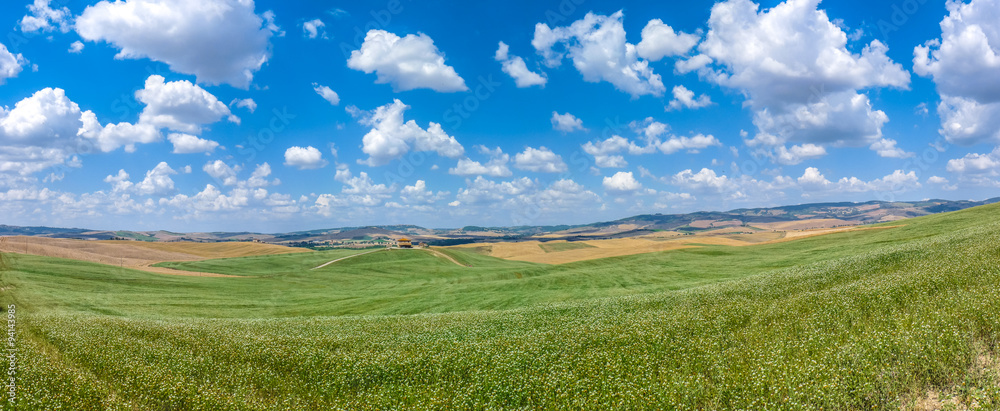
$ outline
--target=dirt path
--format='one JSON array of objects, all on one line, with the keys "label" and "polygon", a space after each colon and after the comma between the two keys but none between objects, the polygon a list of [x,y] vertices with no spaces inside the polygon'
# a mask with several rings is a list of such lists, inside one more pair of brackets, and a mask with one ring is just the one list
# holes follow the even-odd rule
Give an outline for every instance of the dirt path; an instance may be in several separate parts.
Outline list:
[{"label": "dirt path", "polygon": [[211,277],[243,278],[246,278],[246,276],[231,275],[214,273],[188,271],[162,267],[153,267],[151,263],[148,265],[128,267],[128,268],[134,269],[159,274],[182,276]]},{"label": "dirt path", "polygon": [[311,269],[314,270],[322,268],[337,262],[356,257],[380,251],[384,251],[384,249],[377,249],[379,250],[374,250],[366,252],[348,256],[333,260]]},{"label": "dirt path", "polygon": [[439,251],[433,249],[427,248],[426,250],[439,257],[440,257],[444,258],[457,265],[464,267],[470,267],[470,266],[463,264],[460,263],[452,257],[446,254]]}]

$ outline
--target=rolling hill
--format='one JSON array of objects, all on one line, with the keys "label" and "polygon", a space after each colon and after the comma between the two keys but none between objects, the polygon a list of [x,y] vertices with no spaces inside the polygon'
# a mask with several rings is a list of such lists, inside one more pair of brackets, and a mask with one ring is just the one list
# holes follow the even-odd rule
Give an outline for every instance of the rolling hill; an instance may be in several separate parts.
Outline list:
[{"label": "rolling hill", "polygon": [[445,249],[462,267],[425,250],[384,250],[347,259],[320,269],[311,268],[358,251],[341,250],[166,263],[169,267],[240,276],[240,279],[167,276],[87,262],[7,253],[8,269],[0,273],[2,306],[15,305],[19,409],[175,409],[198,410],[344,409],[580,409],[955,409],[1000,407],[1000,371],[996,354],[1000,337],[1000,204],[876,225],[885,229],[856,230],[748,246],[706,245],[662,252],[552,265],[496,259],[471,250]]}]

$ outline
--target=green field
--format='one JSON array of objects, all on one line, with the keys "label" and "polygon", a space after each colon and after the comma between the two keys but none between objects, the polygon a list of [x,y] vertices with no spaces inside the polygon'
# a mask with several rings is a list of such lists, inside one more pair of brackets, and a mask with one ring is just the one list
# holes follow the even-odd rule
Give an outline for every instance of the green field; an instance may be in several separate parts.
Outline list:
[{"label": "green field", "polygon": [[168,276],[69,260],[22,255],[5,255],[10,269],[0,273],[3,307],[16,303],[17,408],[0,393],[5,409],[131,410],[438,409],[909,409],[933,396],[945,407],[974,404],[985,409],[1000,409],[1000,204],[893,223],[901,227],[856,231],[748,247],[704,247],[551,266],[494,259],[474,251],[444,250],[467,268],[423,250],[379,251],[311,270],[324,262],[362,252],[345,250],[163,264],[178,269],[239,275],[246,278]]},{"label": "green field", "polygon": [[539,245],[546,253],[565,251],[578,249],[589,248],[594,248],[593,246],[582,242],[564,242],[560,243],[543,243]]}]

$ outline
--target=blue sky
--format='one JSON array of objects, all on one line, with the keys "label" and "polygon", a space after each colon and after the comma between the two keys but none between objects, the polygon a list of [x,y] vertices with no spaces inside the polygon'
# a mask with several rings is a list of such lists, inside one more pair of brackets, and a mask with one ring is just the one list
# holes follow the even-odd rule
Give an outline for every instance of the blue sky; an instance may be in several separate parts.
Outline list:
[{"label": "blue sky", "polygon": [[285,231],[326,227],[401,223],[429,226],[578,224],[648,213],[675,213],[830,201],[980,199],[1000,196],[1000,1],[803,1],[648,2],[565,0],[561,2],[290,2],[235,0],[135,0],[119,1],[37,0],[0,3],[0,19],[7,32],[0,39],[0,224],[130,229]]}]

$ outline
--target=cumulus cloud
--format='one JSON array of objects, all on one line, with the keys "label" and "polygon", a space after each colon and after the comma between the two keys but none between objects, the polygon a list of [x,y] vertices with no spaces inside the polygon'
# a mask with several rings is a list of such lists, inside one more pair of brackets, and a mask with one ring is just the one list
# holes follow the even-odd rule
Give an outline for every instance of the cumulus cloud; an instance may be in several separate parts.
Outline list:
[{"label": "cumulus cloud", "polygon": [[302,25],[303,30],[303,34],[306,38],[313,39],[319,38],[326,39],[327,37],[325,30],[325,24],[319,18],[304,22]]},{"label": "cumulus cloud", "polygon": [[102,1],[87,7],[76,20],[75,27],[79,35],[86,41],[105,41],[119,49],[117,59],[132,59],[147,58],[168,64],[172,71],[195,75],[200,83],[215,84],[225,83],[244,89],[248,88],[255,74],[271,57],[271,37],[280,30],[273,22],[273,13],[256,14],[253,0],[176,0],[168,3],[162,0],[128,0],[114,2]]},{"label": "cumulus cloud", "polygon": [[981,175],[995,177],[1000,175],[1000,147],[992,152],[987,154],[971,153],[962,158],[949,160],[947,164],[947,171],[954,173],[965,175]]},{"label": "cumulus cloud", "polygon": [[140,182],[135,184],[134,188],[138,194],[143,195],[168,196],[176,192],[174,182],[170,176],[178,173],[170,167],[166,162],[160,162],[155,168],[147,172],[144,179]]},{"label": "cumulus cloud", "polygon": [[553,128],[554,129],[563,133],[569,133],[575,131],[588,131],[584,126],[583,128],[582,120],[569,113],[560,114],[553,110],[551,121]]},{"label": "cumulus cloud", "polygon": [[678,85],[673,88],[672,92],[674,99],[670,101],[667,107],[667,111],[676,111],[684,108],[697,109],[706,107],[712,104],[711,99],[706,95],[702,95],[695,98],[695,93],[682,85]]},{"label": "cumulus cloud", "polygon": [[617,89],[636,97],[644,95],[661,96],[665,90],[660,75],[654,73],[647,60],[641,59],[636,47],[626,41],[626,35],[623,24],[623,13],[620,11],[609,16],[605,16],[588,13],[584,18],[573,23],[569,26],[552,28],[542,22],[536,25],[532,44],[536,50],[546,61],[546,65],[553,68],[560,66],[564,58],[569,57],[586,82],[594,83],[606,81],[612,84]]},{"label": "cumulus cloud", "polygon": [[[658,152],[669,155],[685,150],[694,153],[706,148],[717,146],[721,146],[721,142],[712,135],[697,134],[692,137],[668,135],[669,125],[655,121],[651,118],[647,118],[644,122],[631,122],[631,127],[643,138],[644,142],[631,141],[623,137],[616,135],[602,141],[585,143],[582,147],[585,152],[595,157],[596,166],[602,168],[621,168],[626,166],[627,162],[622,154],[626,152],[632,155],[652,154]],[[663,135],[668,136],[664,140]]]},{"label": "cumulus cloud", "polygon": [[317,83],[313,83],[313,88],[316,93],[332,105],[336,106],[339,105],[340,101],[339,95],[334,91],[328,87]]},{"label": "cumulus cloud", "polygon": [[550,150],[543,146],[539,148],[528,147],[522,152],[516,155],[514,161],[515,167],[519,169],[535,172],[558,173],[567,171],[568,167],[561,157]]},{"label": "cumulus cloud", "polygon": [[354,176],[348,169],[342,169],[337,171],[334,179],[344,184],[341,192],[346,195],[346,199],[351,203],[368,207],[380,205],[390,198],[392,193],[396,191],[396,187],[383,184],[375,184],[366,172],[361,172],[358,176]]},{"label": "cumulus cloud", "polygon": [[632,172],[618,172],[610,177],[605,177],[603,180],[603,187],[609,192],[621,194],[633,193],[643,188],[642,186],[634,177]]},{"label": "cumulus cloud", "polygon": [[866,181],[853,177],[843,177],[836,183],[829,181],[816,167],[809,167],[797,181],[800,189],[806,192],[822,192],[826,194],[834,194],[848,192],[903,192],[922,187],[914,171],[905,173],[901,170],[896,170],[891,174],[881,178],[870,181]]},{"label": "cumulus cloud", "polygon": [[909,73],[886,56],[889,47],[875,39],[858,54],[847,49],[848,37],[818,6],[820,0],[790,0],[760,12],[759,5],[748,0],[729,0],[713,6],[706,38],[698,48],[700,54],[685,63],[676,65],[679,71],[698,70],[701,76],[714,83],[742,91],[750,99],[747,103],[755,112],[754,121],[759,133],[750,143],[776,146],[791,142],[845,146],[868,146],[881,139],[881,127],[889,120],[884,112],[873,109],[867,96],[858,92],[863,89],[882,87],[908,88],[910,80]]},{"label": "cumulus cloud", "polygon": [[85,46],[81,41],[74,41],[68,50],[68,52],[76,54],[80,54],[83,50]]},{"label": "cumulus cloud", "polygon": [[361,48],[352,52],[347,64],[349,68],[367,73],[376,73],[377,77],[376,84],[391,84],[395,91],[406,91],[421,88],[431,89],[440,92],[453,92],[469,90],[464,81],[451,66],[446,65],[444,57],[437,48],[430,37],[422,33],[407,35],[401,38],[395,34],[382,30],[372,30],[367,33]]},{"label": "cumulus cloud", "polygon": [[32,4],[28,5],[29,13],[22,18],[19,24],[20,30],[27,33],[42,32],[46,32],[58,30],[64,33],[69,31],[72,25],[71,13],[69,9],[65,7],[54,9],[50,7],[50,0],[35,0]]},{"label": "cumulus cloud", "polygon": [[189,134],[179,133],[170,133],[167,138],[173,146],[173,153],[178,154],[205,153],[211,153],[219,146],[219,142],[203,139]]},{"label": "cumulus cloud", "polygon": [[699,35],[677,32],[668,25],[663,23],[661,19],[654,19],[649,21],[642,31],[642,40],[636,47],[639,56],[650,61],[658,61],[666,57],[671,57],[684,55],[688,53],[691,49],[695,47],[700,39]]},{"label": "cumulus cloud", "polygon": [[794,145],[790,148],[783,146],[776,147],[773,152],[768,151],[764,154],[768,156],[775,162],[784,165],[796,165],[801,163],[806,160],[821,157],[827,155],[826,149],[821,146],[813,144],[805,144],[801,145]]},{"label": "cumulus cloud", "polygon": [[907,158],[915,156],[915,153],[907,152],[897,146],[898,142],[896,140],[883,138],[870,146],[871,150],[876,151],[879,156],[887,158]]},{"label": "cumulus cloud", "polygon": [[296,167],[301,170],[310,169],[316,169],[321,168],[327,165],[327,161],[322,159],[322,153],[317,149],[311,146],[305,147],[294,146],[287,149],[284,155],[286,166]]},{"label": "cumulus cloud", "polygon": [[472,160],[468,158],[460,159],[456,167],[449,169],[449,174],[463,176],[485,175],[493,177],[508,177],[513,174],[507,165],[511,157],[502,151],[499,147],[491,150],[484,146],[476,146],[481,153],[486,154],[490,157],[489,161],[485,164]]},{"label": "cumulus cloud", "polygon": [[147,105],[140,114],[140,123],[186,133],[197,134],[201,132],[203,125],[216,122],[223,118],[227,118],[233,122],[238,123],[239,119],[232,115],[228,107],[213,95],[200,87],[186,80],[166,82],[163,76],[152,75],[146,79],[145,88],[135,93],[137,100]]},{"label": "cumulus cloud", "polygon": [[524,59],[518,56],[509,56],[509,46],[501,41],[498,49],[495,54],[495,60],[502,63],[502,71],[512,77],[515,81],[517,88],[524,88],[534,86],[544,86],[547,81],[544,73],[540,74],[533,72],[528,69]]},{"label": "cumulus cloud", "polygon": [[684,170],[674,175],[671,179],[672,184],[692,191],[711,192],[722,192],[730,188],[733,183],[726,175],[717,175],[715,171],[707,168],[702,168],[698,173],[694,173],[691,169]]},{"label": "cumulus cloud", "polygon": [[942,122],[940,132],[950,142],[961,145],[973,145],[981,143],[1000,143],[1000,103],[982,103],[972,98],[943,95],[942,100],[939,104],[937,110]]},{"label": "cumulus cloud", "polygon": [[220,159],[215,161],[206,163],[203,167],[203,171],[213,178],[221,182],[222,185],[229,186],[238,184],[237,172],[239,171],[239,167],[231,167]]},{"label": "cumulus cloud", "polygon": [[500,182],[496,182],[480,176],[475,179],[467,181],[467,187],[459,190],[456,197],[459,204],[468,205],[493,205],[500,204],[504,201],[513,196],[522,196],[533,192],[538,189],[538,183],[528,178],[524,177],[510,181]]},{"label": "cumulus cloud", "polygon": [[588,142],[582,146],[584,151],[595,158],[595,165],[600,168],[625,168],[628,164],[623,155],[618,154],[625,150],[630,146],[630,142],[626,139],[620,136],[613,136],[601,142]]},{"label": "cumulus cloud", "polygon": [[424,180],[417,180],[415,184],[411,186],[405,186],[400,192],[400,199],[409,204],[433,204],[445,198],[450,193],[446,192],[438,192],[436,193],[428,189]]},{"label": "cumulus cloud", "polygon": [[16,54],[11,53],[4,44],[0,43],[0,85],[4,84],[8,78],[13,78],[17,76],[28,62],[20,53]]},{"label": "cumulus cloud", "polygon": [[449,158],[458,158],[465,154],[464,147],[452,136],[447,135],[438,123],[430,122],[427,129],[420,128],[414,120],[404,121],[404,113],[409,107],[397,99],[392,103],[382,106],[369,113],[355,113],[360,115],[359,124],[373,127],[363,138],[363,152],[369,155],[369,159],[359,162],[372,166],[381,166],[401,157],[411,150],[420,151],[432,151]]},{"label": "cumulus cloud", "polygon": [[101,125],[93,111],[82,111],[78,104],[69,99],[61,88],[45,88],[16,103],[13,109],[0,108],[0,146],[3,153],[0,157],[0,171],[16,171],[22,174],[29,174],[60,164],[76,167],[80,166],[79,154],[86,154],[98,150],[109,153],[123,146],[127,152],[135,151],[136,144],[152,143],[161,139],[159,131],[153,125],[124,123]]},{"label": "cumulus cloud", "polygon": [[236,107],[248,109],[247,110],[252,113],[257,109],[257,104],[254,100],[250,98],[244,99],[234,99],[230,104],[230,106],[236,105]]},{"label": "cumulus cloud", "polygon": [[[942,101],[943,106],[952,106],[956,103],[983,105],[992,105],[1000,102],[1000,32],[997,25],[997,18],[1000,14],[1000,3],[990,0],[973,0],[969,2],[948,2],[946,6],[949,12],[940,23],[942,33],[940,38],[914,48],[914,71],[919,75],[933,78],[943,99],[962,99],[958,101]],[[951,116],[943,117],[945,136],[964,142],[968,140],[996,139],[998,128],[992,128],[963,136],[952,134],[947,124],[958,119]],[[965,129],[976,125],[976,121],[984,118],[967,118],[960,122]],[[945,114],[953,114],[954,110],[945,110]]]}]

